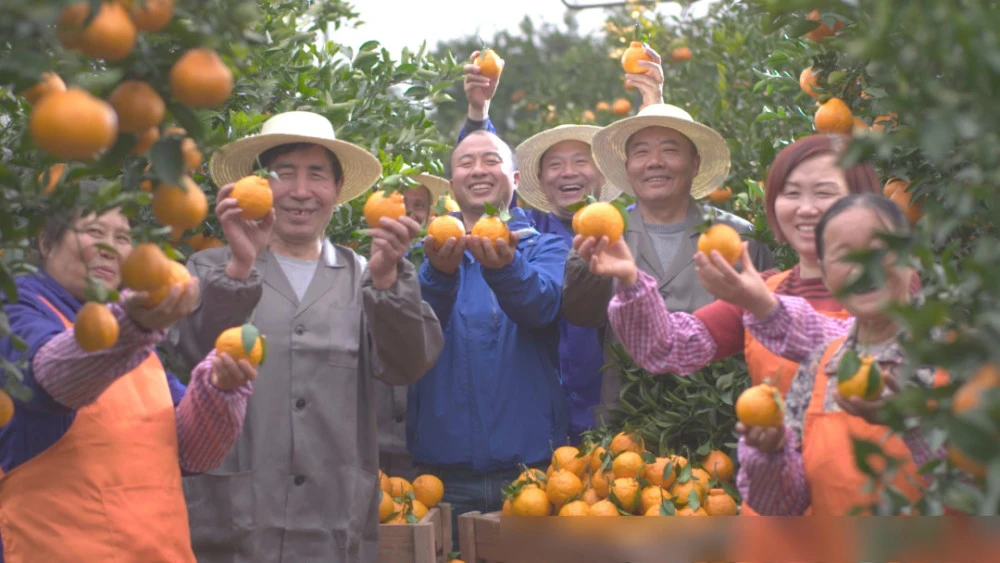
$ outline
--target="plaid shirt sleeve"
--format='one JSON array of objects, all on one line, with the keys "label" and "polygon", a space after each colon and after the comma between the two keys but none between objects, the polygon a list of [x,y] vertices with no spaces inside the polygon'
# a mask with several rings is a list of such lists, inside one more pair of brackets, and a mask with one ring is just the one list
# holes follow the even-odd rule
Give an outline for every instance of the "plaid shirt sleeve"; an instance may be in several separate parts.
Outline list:
[{"label": "plaid shirt sleeve", "polygon": [[119,378],[134,369],[155,351],[155,345],[165,337],[165,331],[146,331],[134,322],[117,302],[107,305],[119,324],[120,332],[117,341],[108,349],[91,352],[84,351],[76,341],[74,330],[69,329],[49,340],[36,354],[32,361],[32,369],[37,382],[51,397],[64,406],[76,410],[92,403]]},{"label": "plaid shirt sleeve", "polygon": [[639,269],[636,283],[629,287],[617,285],[615,294],[609,304],[608,315],[613,329],[625,348],[639,366],[651,373],[673,373],[688,375],[707,365],[715,355],[717,345],[704,324],[693,315],[668,311],[658,291],[655,279]]},{"label": "plaid shirt sleeve", "polygon": [[739,467],[736,485],[742,497],[749,506],[762,516],[796,516],[803,515],[811,502],[808,486],[805,475],[801,452],[796,435],[790,428],[786,428],[786,441],[782,450],[772,453],[766,453],[746,444],[744,436],[739,439],[737,454],[739,461]]},{"label": "plaid shirt sleeve", "polygon": [[818,312],[804,298],[775,294],[779,302],[778,306],[773,313],[764,319],[760,319],[748,312],[744,312],[744,325],[759,342],[772,353],[798,363],[804,362],[812,352],[834,340],[847,334],[854,323],[854,319],[836,319]]},{"label": "plaid shirt sleeve", "polygon": [[176,419],[180,465],[183,471],[191,473],[201,473],[218,467],[241,433],[249,397],[253,390],[250,382],[231,390],[220,390],[210,383],[214,350],[194,368],[191,374],[191,381],[181,401],[176,408]]}]

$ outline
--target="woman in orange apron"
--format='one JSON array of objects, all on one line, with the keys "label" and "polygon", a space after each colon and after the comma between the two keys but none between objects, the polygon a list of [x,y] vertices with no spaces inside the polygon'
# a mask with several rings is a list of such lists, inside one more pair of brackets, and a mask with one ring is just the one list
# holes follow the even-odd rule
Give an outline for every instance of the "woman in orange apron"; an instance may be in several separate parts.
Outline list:
[{"label": "woman in orange apron", "polygon": [[[809,506],[813,515],[840,516],[849,514],[856,507],[869,509],[878,503],[878,490],[865,493],[866,476],[856,467],[852,438],[880,444],[885,455],[902,461],[902,468],[893,475],[892,484],[913,503],[922,495],[917,468],[934,458],[943,457],[944,451],[931,451],[920,427],[899,435],[874,421],[880,408],[903,385],[937,386],[946,383],[946,374],[932,367],[919,367],[909,381],[900,382],[905,355],[899,339],[903,331],[885,310],[887,303],[907,303],[911,298],[912,279],[917,273],[911,268],[897,263],[891,253],[884,258],[885,282],[856,288],[840,301],[855,319],[848,334],[817,348],[800,367],[786,395],[785,428],[737,427],[743,433],[739,445],[740,468],[736,484],[747,503],[762,515],[802,515]],[[839,201],[826,212],[816,227],[817,252],[825,284],[835,293],[855,282],[861,267],[847,258],[853,253],[882,246],[878,233],[909,234],[909,223],[896,204],[878,195],[853,195]],[[850,352],[872,357],[887,382],[880,398],[870,401],[855,397],[844,399],[837,390],[837,370],[843,357]],[[748,323],[756,338],[772,350],[772,334],[811,330],[808,325],[823,322],[800,298],[777,296],[777,309],[754,324]]]},{"label": "woman in orange apron", "polygon": [[4,295],[3,307],[10,320],[11,331],[25,346],[9,337],[0,340],[0,354],[7,362],[21,362],[28,397],[15,393],[15,414],[0,432],[0,561],[194,561],[181,482],[182,472],[200,473],[217,466],[240,433],[255,369],[244,361],[237,365],[228,355],[210,355],[193,371],[187,387],[165,370],[155,350],[167,327],[193,310],[198,296],[197,280],[172,290],[159,306],[145,310],[140,304],[144,294],[126,293],[119,302],[107,305],[121,329],[112,347],[88,353],[77,344],[73,324],[83,304],[87,276],[115,290],[121,282],[120,260],[132,250],[128,219],[115,209],[98,216],[73,212],[49,220],[38,239],[41,271],[16,279],[17,295]]}]

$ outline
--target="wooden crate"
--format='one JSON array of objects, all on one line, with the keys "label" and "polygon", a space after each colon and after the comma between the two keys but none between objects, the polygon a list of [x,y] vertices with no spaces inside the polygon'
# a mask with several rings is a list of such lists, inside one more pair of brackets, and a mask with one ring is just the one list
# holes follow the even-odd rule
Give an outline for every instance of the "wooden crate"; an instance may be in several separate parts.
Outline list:
[{"label": "wooden crate", "polygon": [[485,514],[478,512],[470,512],[459,516],[458,520],[460,549],[464,563],[505,563],[505,558],[509,556],[509,549],[499,540],[500,512]]},{"label": "wooden crate", "polygon": [[452,551],[452,539],[451,506],[442,502],[439,506],[432,508],[418,523],[409,525],[394,525],[380,524],[379,563],[446,563],[448,554]]}]

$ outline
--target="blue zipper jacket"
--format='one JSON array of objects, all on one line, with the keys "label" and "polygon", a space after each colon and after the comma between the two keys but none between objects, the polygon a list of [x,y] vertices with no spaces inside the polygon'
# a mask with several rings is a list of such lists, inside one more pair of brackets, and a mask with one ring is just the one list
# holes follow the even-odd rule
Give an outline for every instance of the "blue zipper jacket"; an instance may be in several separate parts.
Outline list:
[{"label": "blue zipper jacket", "polygon": [[567,442],[568,418],[566,399],[559,377],[559,312],[567,246],[558,236],[535,232],[523,210],[514,208],[509,228],[522,233],[513,262],[500,269],[483,269],[467,251],[456,275],[441,274],[425,261],[419,273],[423,299],[432,306],[444,329],[445,345],[434,368],[409,388],[407,415],[407,447],[417,463],[469,469],[481,474],[516,467],[518,463],[535,464],[549,459],[553,448]]}]

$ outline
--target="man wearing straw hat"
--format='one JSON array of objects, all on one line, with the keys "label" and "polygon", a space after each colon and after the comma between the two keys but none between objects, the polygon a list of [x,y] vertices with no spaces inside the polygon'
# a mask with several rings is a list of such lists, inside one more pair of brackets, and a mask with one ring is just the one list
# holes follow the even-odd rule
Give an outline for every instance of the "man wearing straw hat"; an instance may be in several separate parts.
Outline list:
[{"label": "man wearing straw hat", "polygon": [[445,195],[449,189],[448,181],[443,178],[429,174],[416,174],[411,178],[419,184],[411,187],[403,193],[407,214],[421,225],[426,225],[428,219],[433,216],[433,206],[438,202],[439,198]]},{"label": "man wearing straw hat", "polygon": [[[560,125],[530,137],[517,147],[516,155],[521,171],[518,189],[519,198],[529,206],[526,213],[540,232],[555,234],[571,246],[573,242],[572,218],[574,213],[570,207],[591,195],[602,201],[613,201],[622,191],[606,180],[594,161],[591,148],[592,139],[601,128],[590,125]],[[594,407],[599,403],[601,384],[601,369],[605,365],[598,329],[573,325],[564,316],[560,321],[560,374],[569,402],[571,443],[578,445],[581,440],[581,433],[591,428],[594,421]],[[479,130],[496,131],[488,116],[490,103],[499,81],[483,76],[476,64],[466,64],[464,88],[468,101],[467,119],[459,136],[459,141],[469,132]],[[642,74],[626,74],[626,85],[640,89],[644,106],[662,103],[663,72],[658,53],[647,47],[646,51],[651,60],[639,62],[647,71]],[[479,55],[473,52],[472,61]]]},{"label": "man wearing straw hat", "polygon": [[[730,150],[725,140],[714,130],[693,120],[685,110],[669,104],[655,104],[643,108],[636,116],[619,120],[594,135],[593,151],[597,164],[609,182],[636,196],[637,204],[629,213],[629,221],[624,238],[641,269],[657,280],[659,291],[670,311],[692,312],[715,299],[702,287],[695,271],[693,257],[697,250],[698,226],[707,212],[715,221],[727,223],[744,236],[752,232],[752,225],[739,217],[696,202],[725,181],[730,167]],[[565,284],[563,290],[563,314],[572,322],[582,326],[607,327],[607,308],[613,294],[613,280],[590,273],[589,265],[597,240],[576,241],[567,259]],[[621,382],[620,373],[608,357],[610,366],[604,373],[598,417],[599,423],[605,423],[607,410],[616,406]],[[749,245],[750,255],[756,267],[767,269],[774,263],[768,246],[751,239]],[[607,345],[617,342],[615,335],[607,329],[605,341]]]},{"label": "man wearing straw hat", "polygon": [[[222,330],[252,321],[268,339],[268,358],[261,368],[239,442],[216,471],[184,479],[193,545],[199,562],[270,561],[375,563],[378,555],[378,456],[373,375],[390,384],[404,385],[419,379],[434,363],[443,345],[441,326],[430,307],[423,302],[415,268],[403,257],[420,228],[411,218],[385,219],[372,231],[372,253],[367,262],[348,248],[331,244],[324,234],[335,207],[365,193],[381,176],[380,162],[362,148],[336,139],[331,123],[319,114],[297,111],[275,115],[264,123],[261,134],[234,141],[214,154],[209,167],[214,182],[221,187],[216,210],[230,245],[193,254],[187,268],[201,280],[202,300],[195,312],[169,333],[172,357],[184,367],[209,351]],[[228,197],[234,182],[262,166],[278,176],[270,180],[274,198],[273,218],[258,223],[241,219],[236,200]]]}]

